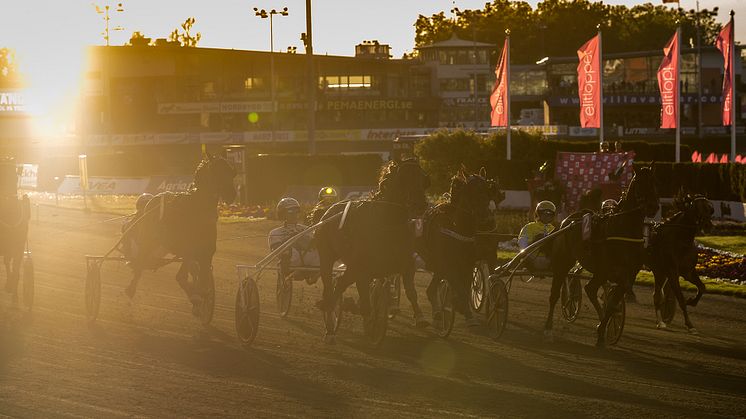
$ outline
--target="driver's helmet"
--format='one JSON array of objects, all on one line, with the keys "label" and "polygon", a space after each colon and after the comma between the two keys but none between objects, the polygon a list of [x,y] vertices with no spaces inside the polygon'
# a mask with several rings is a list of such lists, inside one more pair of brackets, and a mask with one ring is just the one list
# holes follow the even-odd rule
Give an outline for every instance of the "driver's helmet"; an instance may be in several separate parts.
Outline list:
[{"label": "driver's helmet", "polygon": [[287,214],[293,212],[298,213],[300,210],[300,206],[299,202],[295,199],[290,197],[285,197],[280,200],[277,205],[276,210],[278,219],[285,221],[287,217]]},{"label": "driver's helmet", "polygon": [[612,199],[607,199],[602,202],[601,207],[601,213],[606,214],[610,213],[617,207],[618,203],[616,200]]},{"label": "driver's helmet", "polygon": [[543,213],[551,214],[553,217],[556,213],[556,206],[550,201],[545,201],[547,200],[539,202],[536,206],[535,211],[536,216],[538,216]]},{"label": "driver's helmet", "polygon": [[139,213],[143,211],[150,200],[152,200],[154,196],[152,194],[148,193],[142,193],[137,199],[135,204],[136,208],[136,211]]},{"label": "driver's helmet", "polygon": [[338,193],[336,189],[332,187],[328,186],[321,188],[318,194],[318,202],[325,201],[333,203],[338,201]]}]

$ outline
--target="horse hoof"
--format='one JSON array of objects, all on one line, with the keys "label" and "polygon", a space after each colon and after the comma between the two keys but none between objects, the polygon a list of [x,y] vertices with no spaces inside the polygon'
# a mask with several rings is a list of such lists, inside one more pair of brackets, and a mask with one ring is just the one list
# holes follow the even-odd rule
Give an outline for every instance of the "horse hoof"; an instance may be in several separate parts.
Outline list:
[{"label": "horse hoof", "polygon": [[129,287],[127,287],[124,292],[125,292],[125,295],[131,300],[133,299],[135,294],[135,290]]},{"label": "horse hoof", "polygon": [[332,334],[325,334],[324,338],[324,342],[325,344],[332,345],[336,344],[336,336]]},{"label": "horse hoof", "polygon": [[543,331],[543,341],[546,343],[553,343],[554,341],[553,333],[551,329],[547,329]]},{"label": "horse hoof", "polygon": [[667,326],[665,322],[661,321],[657,323],[656,328],[659,329],[667,329]]},{"label": "horse hoof", "polygon": [[686,305],[689,306],[695,307],[697,305],[697,301],[695,299],[691,298],[690,298],[686,300]]},{"label": "horse hoof", "polygon": [[692,327],[687,329],[689,334],[694,335],[699,335],[699,333],[696,328]]}]

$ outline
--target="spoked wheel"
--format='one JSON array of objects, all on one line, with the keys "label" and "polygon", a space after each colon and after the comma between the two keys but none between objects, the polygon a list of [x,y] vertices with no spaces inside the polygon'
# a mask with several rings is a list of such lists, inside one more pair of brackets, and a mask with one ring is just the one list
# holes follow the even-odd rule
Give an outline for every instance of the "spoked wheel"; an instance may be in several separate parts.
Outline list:
[{"label": "spoked wheel", "polygon": [[436,329],[438,336],[442,338],[447,338],[452,331],[455,320],[455,312],[453,304],[452,292],[450,286],[446,280],[441,280],[438,285],[436,298],[438,305],[441,309],[438,315],[434,316],[433,323]]},{"label": "spoked wheel", "polygon": [[391,297],[390,282],[392,282],[388,279],[375,279],[371,282],[370,289],[370,313],[368,319],[363,320],[368,323],[365,328],[366,333],[372,344],[376,346],[380,345],[385,337],[388,325],[389,311],[389,304]]},{"label": "spoked wheel", "polygon": [[[626,305],[625,298],[621,298],[618,303],[607,325],[606,332],[606,342],[610,345],[615,345],[621,337],[625,325]],[[607,283],[603,288],[603,292],[602,296],[603,302],[603,310],[606,314],[607,306],[607,302],[612,291],[614,291],[615,287]]]},{"label": "spoked wheel", "polygon": [[566,278],[561,290],[562,312],[563,316],[567,322],[571,323],[576,320],[580,310],[582,301],[582,288],[580,278],[574,275],[568,275]]},{"label": "spoked wheel", "polygon": [[401,295],[402,277],[399,273],[394,275],[390,276],[386,282],[389,284],[390,294],[388,317],[389,319],[393,319],[400,311]]},{"label": "spoked wheel", "polygon": [[252,278],[247,276],[241,283],[236,295],[235,310],[235,329],[240,343],[242,347],[247,348],[251,345],[257,335],[259,322],[259,296],[257,287],[255,282]]},{"label": "spoked wheel", "polygon": [[86,315],[89,322],[94,322],[98,315],[100,306],[101,292],[101,283],[100,276],[101,264],[98,262],[95,261],[87,263],[87,272],[85,282],[85,299]]},{"label": "spoked wheel", "polygon": [[34,298],[34,265],[30,253],[27,252],[24,257],[23,264],[23,298],[24,304],[28,309],[32,309]]},{"label": "spoked wheel", "polygon": [[213,317],[215,306],[215,284],[211,268],[208,277],[206,280],[207,282],[204,286],[204,297],[199,309],[199,317],[201,322],[205,327],[211,323]]},{"label": "spoked wheel", "polygon": [[487,324],[490,337],[495,340],[499,339],[504,331],[507,323],[508,313],[508,293],[504,283],[501,279],[497,278],[492,281],[490,288],[490,294],[489,303],[487,307]]},{"label": "spoked wheel", "polygon": [[472,272],[471,291],[470,306],[473,311],[478,312],[480,311],[483,305],[486,286],[486,279],[489,275],[489,268],[487,264],[479,260],[474,267]]},{"label": "spoked wheel", "polygon": [[666,282],[666,286],[661,289],[664,299],[664,303],[663,307],[661,311],[662,319],[664,323],[669,324],[673,321],[676,313],[677,303],[676,298],[673,291],[673,287]]},{"label": "spoked wheel", "polygon": [[285,318],[289,313],[292,301],[293,285],[293,279],[281,265],[277,273],[276,297],[277,303],[277,308],[279,313],[282,318]]}]

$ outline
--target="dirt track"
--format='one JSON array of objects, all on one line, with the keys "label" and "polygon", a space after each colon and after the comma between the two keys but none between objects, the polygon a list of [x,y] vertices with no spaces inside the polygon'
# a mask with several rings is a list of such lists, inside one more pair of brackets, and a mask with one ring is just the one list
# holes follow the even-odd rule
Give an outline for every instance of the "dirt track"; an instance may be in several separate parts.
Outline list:
[{"label": "dirt track", "polygon": [[[490,416],[520,417],[637,416],[676,417],[745,416],[746,403],[746,300],[706,295],[691,315],[701,335],[692,337],[683,329],[680,312],[669,332],[655,330],[650,288],[637,288],[639,304],[629,305],[624,336],[617,347],[601,351],[593,347],[595,319],[586,305],[576,323],[567,326],[558,316],[555,322],[558,339],[554,344],[543,344],[540,331],[546,311],[549,282],[516,283],[511,291],[509,327],[498,344],[479,333],[468,331],[460,318],[450,339],[441,341],[431,331],[410,328],[408,303],[403,303],[404,313],[395,319],[381,348],[371,348],[363,337],[360,322],[347,313],[336,346],[325,346],[321,339],[321,317],[312,306],[321,288],[296,282],[291,318],[280,319],[274,307],[274,277],[267,275],[260,284],[262,309],[260,331],[251,351],[242,350],[235,341],[233,327],[233,302],[237,283],[234,264],[257,261],[266,251],[265,236],[272,222],[221,224],[220,239],[249,235],[253,238],[219,241],[215,264],[217,304],[213,327],[205,329],[191,315],[189,305],[174,280],[175,265],[144,276],[136,299],[131,304],[122,292],[130,277],[126,266],[104,265],[101,315],[93,327],[86,325],[83,302],[84,254],[102,254],[115,242],[120,223],[97,223],[113,216],[41,207],[39,224],[32,220],[30,237],[36,268],[36,304],[31,314],[12,305],[4,293],[0,302],[0,417],[216,416],[453,417]],[[427,277],[418,278],[422,301]]]}]

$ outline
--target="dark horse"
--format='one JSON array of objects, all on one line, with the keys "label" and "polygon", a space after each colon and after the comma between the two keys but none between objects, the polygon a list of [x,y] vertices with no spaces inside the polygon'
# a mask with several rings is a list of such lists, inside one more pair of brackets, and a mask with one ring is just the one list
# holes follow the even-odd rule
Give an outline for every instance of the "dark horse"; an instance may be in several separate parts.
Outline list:
[{"label": "dark horse", "polygon": [[[346,288],[353,283],[357,284],[361,314],[365,317],[364,325],[368,331],[370,310],[369,289],[371,279],[400,273],[403,277],[414,270],[414,236],[409,221],[421,215],[427,206],[424,190],[429,186],[429,179],[415,159],[407,159],[400,162],[392,161],[382,168],[378,187],[370,200],[338,202],[322,216],[322,221],[336,216],[339,220],[322,225],[317,231],[315,237],[320,259],[320,272],[324,287],[323,299],[316,305],[325,312],[329,313]],[[334,286],[332,282],[333,263],[341,259],[346,265],[345,271]],[[327,324],[325,339],[329,344],[334,341],[334,329]]]},{"label": "dark horse", "polygon": [[29,219],[30,219],[30,203],[29,199],[25,194],[20,201],[15,195],[0,197],[0,233],[0,253],[4,258],[4,262],[6,273],[6,282],[5,289],[14,299],[17,298],[18,285],[20,277],[20,268],[27,240]]},{"label": "dark horse", "polygon": [[[478,174],[466,175],[462,169],[452,179],[449,200],[432,208],[425,213],[423,223],[423,234],[418,240],[418,251],[426,263],[426,268],[434,274],[427,289],[428,298],[433,308],[433,318],[437,324],[443,314],[436,297],[438,285],[442,279],[447,280],[453,292],[454,308],[463,314],[469,322],[473,317],[468,302],[472,273],[479,254],[476,241],[477,232],[492,231],[496,225],[491,206],[499,195],[496,183],[486,178],[486,172],[483,167]],[[408,292],[408,299],[416,307],[416,299],[412,299]]]},{"label": "dark horse", "polygon": [[[646,254],[646,264],[654,274],[655,280],[654,300],[656,311],[657,327],[662,329],[668,327],[661,315],[665,301],[663,294],[664,289],[671,290],[676,298],[683,313],[685,325],[690,333],[696,333],[687,313],[687,305],[696,306],[705,290],[705,286],[696,272],[696,267],[698,256],[694,241],[695,235],[701,231],[709,231],[712,227],[711,217],[714,212],[713,206],[704,196],[698,195],[694,196],[682,194],[674,200],[674,207],[678,210],[675,214],[654,227]],[[685,301],[679,282],[680,276],[697,287],[697,293],[695,297]]]},{"label": "dark horse", "polygon": [[[127,290],[127,295],[134,295],[142,271],[148,269],[156,269],[164,264],[164,255],[171,254],[181,259],[182,263],[176,277],[178,283],[184,290],[193,304],[195,315],[208,290],[212,276],[212,259],[216,249],[217,228],[216,224],[218,216],[217,207],[219,199],[229,203],[234,200],[236,194],[233,182],[236,173],[228,161],[223,158],[207,156],[199,165],[195,171],[193,185],[188,192],[180,193],[161,192],[148,202],[143,214],[134,224],[131,233],[136,247],[131,264],[134,271],[134,277]],[[188,276],[191,272],[196,278],[194,285],[188,281]]]},{"label": "dark horse", "polygon": [[[551,247],[551,262],[553,277],[548,316],[546,321],[544,335],[551,339],[554,308],[559,297],[561,288],[570,269],[578,262],[588,271],[593,273],[593,278],[585,287],[589,299],[599,315],[600,323],[597,329],[597,346],[605,346],[606,327],[620,300],[631,287],[644,261],[644,242],[643,238],[644,218],[654,216],[659,208],[659,198],[655,184],[653,170],[649,167],[635,169],[635,174],[614,213],[606,216],[601,216],[590,211],[582,211],[571,215],[563,221],[561,227],[568,227],[572,222],[576,222],[547,245]],[[601,308],[597,294],[598,290],[607,280],[615,285],[608,299],[605,312]],[[592,232],[589,240],[583,241],[582,223],[578,222],[586,214],[592,214]]]}]

